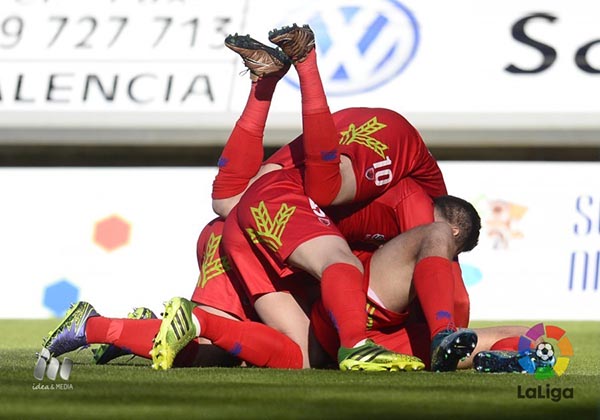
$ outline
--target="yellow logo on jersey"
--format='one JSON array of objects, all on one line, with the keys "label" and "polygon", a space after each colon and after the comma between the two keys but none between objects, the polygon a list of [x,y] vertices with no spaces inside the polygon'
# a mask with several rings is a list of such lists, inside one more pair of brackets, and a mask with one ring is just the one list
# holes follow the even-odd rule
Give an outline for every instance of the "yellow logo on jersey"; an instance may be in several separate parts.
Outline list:
[{"label": "yellow logo on jersey", "polygon": [[250,209],[257,227],[257,229],[247,228],[246,230],[251,240],[255,243],[263,242],[267,244],[271,250],[276,251],[282,246],[281,237],[289,220],[293,214],[296,208],[295,206],[290,207],[283,202],[274,218],[271,217],[263,200],[257,208],[251,207]]},{"label": "yellow logo on jersey", "polygon": [[347,130],[340,133],[341,135],[340,144],[348,144],[356,142],[372,150],[383,158],[385,158],[385,152],[389,147],[375,138],[371,137],[372,134],[386,127],[386,124],[380,123],[377,121],[377,117],[373,117],[373,118],[357,128],[354,124],[350,124]]},{"label": "yellow logo on jersey", "polygon": [[198,287],[204,288],[208,282],[211,279],[230,270],[231,266],[226,256],[215,258],[219,246],[221,241],[222,235],[216,235],[212,232],[206,244],[204,252],[202,264],[197,286]]}]

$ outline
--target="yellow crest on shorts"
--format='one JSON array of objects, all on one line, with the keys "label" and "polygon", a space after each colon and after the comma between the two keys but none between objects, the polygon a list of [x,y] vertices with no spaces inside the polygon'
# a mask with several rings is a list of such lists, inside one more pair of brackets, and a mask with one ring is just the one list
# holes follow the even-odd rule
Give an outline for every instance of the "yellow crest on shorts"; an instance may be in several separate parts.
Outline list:
[{"label": "yellow crest on shorts", "polygon": [[341,138],[339,143],[345,145],[355,142],[360,144],[372,150],[383,158],[385,158],[385,152],[389,147],[375,138],[370,136],[373,134],[386,127],[386,124],[380,123],[377,121],[377,117],[374,117],[356,129],[355,124],[350,124],[347,130],[341,132]]},{"label": "yellow crest on shorts", "polygon": [[263,200],[261,201],[257,208],[251,207],[250,210],[256,224],[257,229],[247,228],[246,230],[251,240],[255,243],[265,243],[271,250],[276,251],[282,246],[281,237],[289,220],[296,209],[295,205],[291,207],[284,203],[280,207],[275,215],[272,219]]},{"label": "yellow crest on shorts", "polygon": [[217,251],[221,241],[222,235],[217,235],[211,233],[205,248],[199,277],[197,287],[204,288],[209,280],[230,270],[231,267],[228,260],[225,256],[218,258],[216,258]]}]

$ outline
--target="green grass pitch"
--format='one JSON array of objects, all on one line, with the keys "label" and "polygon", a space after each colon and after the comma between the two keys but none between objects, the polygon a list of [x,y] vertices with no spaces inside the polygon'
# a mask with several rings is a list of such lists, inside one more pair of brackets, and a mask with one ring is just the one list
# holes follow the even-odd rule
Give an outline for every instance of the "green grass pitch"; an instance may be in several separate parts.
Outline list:
[{"label": "green grass pitch", "polygon": [[[107,366],[94,366],[90,350],[69,354],[75,363],[69,380],[52,382],[47,378],[40,382],[33,377],[34,354],[41,346],[41,338],[56,325],[57,320],[1,320],[0,325],[0,418],[19,419],[155,418],[254,419],[493,419],[600,419],[600,322],[546,322],[565,329],[574,348],[574,355],[564,376],[539,381],[530,375],[512,374],[489,375],[466,370],[453,373],[413,372],[391,373],[374,373],[306,370],[294,371],[249,368],[191,368],[157,372],[152,370],[146,361],[138,358],[128,362],[126,358],[117,359]],[[547,390],[560,389],[561,395],[573,395],[556,401],[546,398],[519,398],[518,393],[533,389],[545,395]],[[55,389],[33,389],[41,384]],[[476,326],[490,325],[479,322]]]}]

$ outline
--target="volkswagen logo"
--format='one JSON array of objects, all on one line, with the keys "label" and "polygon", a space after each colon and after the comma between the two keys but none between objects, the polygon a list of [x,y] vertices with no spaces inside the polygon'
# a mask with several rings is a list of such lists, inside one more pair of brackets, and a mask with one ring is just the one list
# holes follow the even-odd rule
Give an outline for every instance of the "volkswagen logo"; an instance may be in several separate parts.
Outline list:
[{"label": "volkswagen logo", "polygon": [[[415,56],[419,42],[419,30],[417,21],[411,11],[397,0],[372,0],[367,2],[363,0],[325,0],[291,13],[292,21],[302,24],[308,23],[315,33],[320,73],[328,95],[333,96],[343,96],[367,92],[383,85],[395,78],[405,70]],[[298,78],[294,71],[285,80],[298,88]]]}]

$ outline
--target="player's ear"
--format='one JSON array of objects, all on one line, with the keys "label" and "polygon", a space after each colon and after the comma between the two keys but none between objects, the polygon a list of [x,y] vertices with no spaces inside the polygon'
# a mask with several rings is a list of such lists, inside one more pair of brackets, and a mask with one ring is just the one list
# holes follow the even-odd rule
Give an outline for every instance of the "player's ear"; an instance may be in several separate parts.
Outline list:
[{"label": "player's ear", "polygon": [[460,233],[460,229],[459,228],[455,226],[451,226],[452,230],[453,237],[458,237],[459,233]]}]

